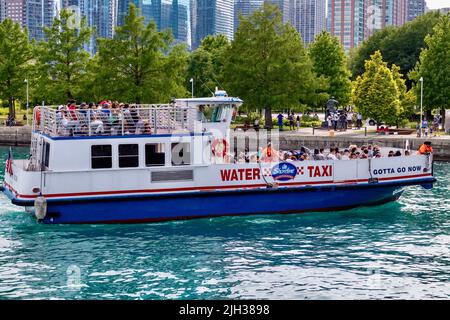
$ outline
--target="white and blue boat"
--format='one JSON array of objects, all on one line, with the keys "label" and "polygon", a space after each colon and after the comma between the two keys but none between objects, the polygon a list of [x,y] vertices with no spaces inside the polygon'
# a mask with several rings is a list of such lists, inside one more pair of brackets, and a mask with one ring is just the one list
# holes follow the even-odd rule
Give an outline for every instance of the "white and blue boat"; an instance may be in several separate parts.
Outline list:
[{"label": "white and blue boat", "polygon": [[26,211],[33,212],[39,221],[52,224],[65,223],[134,223],[221,216],[337,210],[369,205],[375,205],[398,199],[405,187],[417,184],[430,189],[434,181],[432,166],[432,155],[418,155],[351,160],[238,163],[227,161],[230,151],[230,125],[242,101],[220,92],[215,97],[184,99],[177,99],[166,105],[142,105],[127,109],[100,111],[93,117],[90,110],[80,109],[62,111],[51,107],[37,107],[34,111],[32,136],[29,159],[8,159],[2,190],[14,204],[25,207]]}]

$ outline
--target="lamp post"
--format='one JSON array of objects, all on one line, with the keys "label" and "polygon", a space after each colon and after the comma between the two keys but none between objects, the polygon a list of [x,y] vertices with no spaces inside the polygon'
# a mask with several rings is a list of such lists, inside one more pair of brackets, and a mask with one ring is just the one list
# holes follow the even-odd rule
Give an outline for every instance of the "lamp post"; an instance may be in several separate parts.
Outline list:
[{"label": "lamp post", "polygon": [[28,79],[25,79],[26,87],[26,113],[27,123],[27,127],[29,124],[29,118],[28,114],[29,104],[29,84]]},{"label": "lamp post", "polygon": [[190,79],[191,85],[192,98],[194,98],[194,79],[192,78]]},{"label": "lamp post", "polygon": [[419,80],[421,84],[421,102],[420,109],[421,107],[420,114],[420,137],[422,137],[422,131],[423,111],[423,78],[422,76]]}]

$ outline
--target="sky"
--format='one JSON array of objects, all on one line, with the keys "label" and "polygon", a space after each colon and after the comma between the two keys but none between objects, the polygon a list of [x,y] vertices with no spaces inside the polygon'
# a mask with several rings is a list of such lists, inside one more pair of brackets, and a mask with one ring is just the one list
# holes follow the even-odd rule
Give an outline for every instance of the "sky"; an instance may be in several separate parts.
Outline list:
[{"label": "sky", "polygon": [[450,0],[426,0],[428,8],[430,9],[434,9],[446,7],[450,7]]}]

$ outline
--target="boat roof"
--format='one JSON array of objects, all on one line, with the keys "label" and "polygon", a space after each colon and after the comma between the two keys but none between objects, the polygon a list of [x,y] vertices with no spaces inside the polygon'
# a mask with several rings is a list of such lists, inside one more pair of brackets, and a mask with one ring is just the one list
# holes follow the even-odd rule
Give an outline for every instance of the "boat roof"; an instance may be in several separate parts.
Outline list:
[{"label": "boat roof", "polygon": [[199,104],[202,103],[208,104],[206,103],[244,103],[242,102],[244,101],[239,98],[234,97],[218,96],[214,96],[216,97],[196,98],[191,98],[177,99],[174,101],[179,102],[183,102]]}]

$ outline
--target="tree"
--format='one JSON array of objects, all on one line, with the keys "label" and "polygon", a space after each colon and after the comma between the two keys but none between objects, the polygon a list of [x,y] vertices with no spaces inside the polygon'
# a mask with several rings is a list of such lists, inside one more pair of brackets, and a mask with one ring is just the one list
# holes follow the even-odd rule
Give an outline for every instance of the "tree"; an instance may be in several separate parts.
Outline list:
[{"label": "tree", "polygon": [[152,21],[145,27],[143,17],[139,15],[135,6],[130,4],[128,14],[124,20],[124,26],[118,27],[113,39],[98,39],[98,55],[96,72],[93,76],[94,81],[101,81],[103,94],[112,99],[140,103],[159,102],[163,100],[169,100],[171,97],[185,95],[186,91],[184,87],[184,76],[187,65],[187,53],[184,45],[171,46],[173,39],[169,30],[158,32],[156,24]]},{"label": "tree", "polygon": [[403,120],[411,118],[415,110],[414,110],[416,99],[413,88],[408,91],[403,76],[400,71],[400,67],[394,64],[393,63],[391,70],[392,76],[396,84],[398,91],[399,95],[399,99],[400,105],[397,114],[397,122],[396,120],[397,127]]},{"label": "tree", "polygon": [[[420,58],[414,71],[410,72],[410,78],[417,83],[422,76],[424,80],[423,91],[423,98],[425,110],[428,110],[430,115],[432,108],[438,108],[443,110],[450,105],[450,54],[450,14],[441,17],[439,22],[434,29],[434,33],[425,38],[426,48],[421,51]],[[416,96],[420,99],[420,85],[416,85]]]},{"label": "tree", "polygon": [[[355,50],[351,52],[350,63],[350,67],[353,77],[355,78],[364,72],[365,63],[375,51],[380,50],[381,53],[388,66],[395,64],[400,67],[400,72],[406,76],[408,72],[413,69],[419,57],[421,51],[425,46],[425,38],[428,34],[432,34],[434,26],[437,24],[441,15],[437,10],[418,17],[400,27],[388,27],[376,32],[366,40]],[[409,88],[412,83],[408,83]]]},{"label": "tree", "polygon": [[0,23],[0,98],[8,100],[9,108],[9,113],[11,117],[15,118],[15,102],[17,98],[23,96],[24,89],[26,85],[25,81],[30,68],[30,62],[32,58],[32,47],[28,40],[28,33],[26,29],[22,31],[19,23],[13,22],[9,18]]},{"label": "tree", "polygon": [[[332,37],[328,32],[324,31],[317,36],[309,48],[309,52],[313,65],[313,71],[319,76],[323,76],[328,84],[327,93],[327,99],[331,96],[333,96],[343,104],[346,104],[350,101],[351,89],[350,73],[347,67],[347,63],[344,49],[337,37]],[[326,102],[322,101],[322,105]]]},{"label": "tree", "polygon": [[197,96],[209,96],[215,86],[222,86],[221,83],[223,77],[224,55],[230,44],[227,38],[223,34],[217,35],[209,35],[203,39],[201,45],[190,55],[187,76],[187,85],[190,90],[190,79],[192,78],[196,84],[195,91]]},{"label": "tree", "polygon": [[38,45],[37,50],[38,58],[39,90],[43,95],[43,99],[51,102],[64,103],[68,100],[75,99],[79,97],[81,93],[80,86],[85,78],[86,70],[89,59],[89,53],[84,50],[84,46],[88,43],[94,30],[87,27],[87,22],[83,18],[78,26],[74,13],[68,10],[62,10],[59,17],[55,18],[51,28],[44,27],[46,41],[41,41]]},{"label": "tree", "polygon": [[387,67],[387,63],[383,61],[380,51],[376,51],[371,57],[371,59],[366,61],[364,74],[356,79],[353,90],[352,99],[359,113],[364,117],[374,119],[377,123],[384,122],[388,124],[396,124],[400,106],[399,93],[396,83],[389,68]]},{"label": "tree", "polygon": [[312,70],[312,65],[300,36],[291,25],[282,23],[282,15],[276,6],[265,3],[261,10],[256,10],[249,18],[242,18],[233,42],[227,50],[225,55],[224,82],[232,95],[243,98],[247,106],[254,109],[265,108],[265,127],[272,127],[272,108],[297,107],[306,102],[313,101],[317,84],[317,80]]}]

